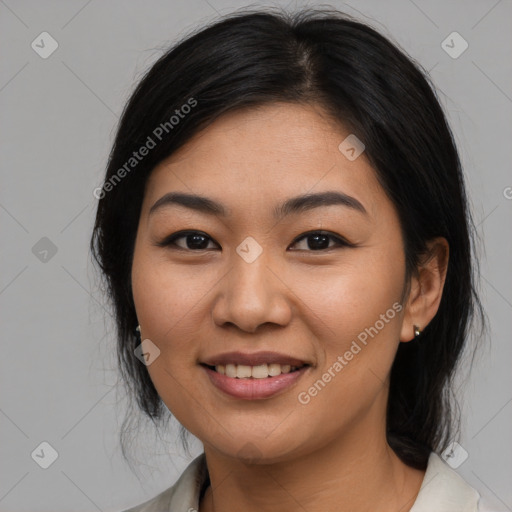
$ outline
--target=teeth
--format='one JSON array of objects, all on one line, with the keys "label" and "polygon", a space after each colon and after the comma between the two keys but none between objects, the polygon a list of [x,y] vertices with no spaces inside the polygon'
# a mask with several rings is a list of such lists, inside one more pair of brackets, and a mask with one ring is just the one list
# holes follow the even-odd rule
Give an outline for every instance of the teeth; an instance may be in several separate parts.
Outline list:
[{"label": "teeth", "polygon": [[236,365],[231,364],[227,364],[225,367],[225,375],[229,377],[235,378],[237,375],[237,370]]},{"label": "teeth", "polygon": [[215,370],[219,373],[232,378],[251,378],[259,379],[277,376],[283,373],[284,374],[289,373],[299,368],[298,366],[294,366],[277,364],[264,364],[256,366],[228,364],[226,365],[219,365],[215,366]]},{"label": "teeth", "polygon": [[[267,378],[269,374],[268,369],[268,365],[266,364],[262,364],[264,365],[254,366],[252,368],[248,366],[243,368],[249,368],[249,373],[251,373],[252,377],[257,379],[266,378]],[[240,373],[238,369],[238,371],[237,376],[240,377],[239,373]],[[244,366],[238,366],[239,369]]]},{"label": "teeth", "polygon": [[280,375],[281,371],[281,365],[279,364],[269,364],[268,367],[268,375],[271,376],[275,376]]},{"label": "teeth", "polygon": [[237,365],[236,368],[236,377],[239,378],[246,378],[251,377],[252,369],[250,366],[241,365]]}]

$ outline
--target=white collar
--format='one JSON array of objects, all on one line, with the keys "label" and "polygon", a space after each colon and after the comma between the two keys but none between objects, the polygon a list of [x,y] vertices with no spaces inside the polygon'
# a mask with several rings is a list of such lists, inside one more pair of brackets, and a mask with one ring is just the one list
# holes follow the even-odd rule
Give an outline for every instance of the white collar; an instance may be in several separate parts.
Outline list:
[{"label": "white collar", "polygon": [[436,454],[432,452],[429,457],[427,469],[417,498],[410,512],[478,512],[478,501],[480,497],[477,491],[473,488],[456,472]]},{"label": "white collar", "polygon": [[[478,512],[479,493],[473,488],[435,453],[430,453],[427,468],[419,493],[410,512]],[[205,456],[204,451],[189,464],[174,485],[151,500],[124,512],[169,512],[193,510],[199,510],[199,501],[201,492],[209,482]]]}]

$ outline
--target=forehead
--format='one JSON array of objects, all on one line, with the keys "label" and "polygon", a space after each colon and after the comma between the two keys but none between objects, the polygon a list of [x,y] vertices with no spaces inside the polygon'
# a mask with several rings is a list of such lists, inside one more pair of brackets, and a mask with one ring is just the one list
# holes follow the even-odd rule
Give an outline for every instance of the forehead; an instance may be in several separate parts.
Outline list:
[{"label": "forehead", "polygon": [[338,147],[351,133],[340,123],[335,123],[319,106],[279,103],[227,113],[190,139],[185,145],[155,168],[149,177],[146,189],[145,206],[146,211],[164,193],[174,190],[179,190],[214,197],[221,201],[243,203],[246,209],[264,207],[291,196],[326,190],[337,190],[357,197],[372,214],[379,202],[386,201],[384,192],[377,181],[375,173],[364,153],[352,161]]}]

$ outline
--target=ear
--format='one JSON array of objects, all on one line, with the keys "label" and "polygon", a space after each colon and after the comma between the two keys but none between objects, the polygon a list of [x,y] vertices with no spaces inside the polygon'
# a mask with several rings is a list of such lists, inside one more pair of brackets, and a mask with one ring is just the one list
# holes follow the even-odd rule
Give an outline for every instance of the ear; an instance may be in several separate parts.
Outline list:
[{"label": "ear", "polygon": [[442,237],[438,237],[427,242],[427,251],[423,256],[414,274],[410,279],[410,291],[406,302],[400,338],[401,343],[414,340],[414,325],[422,330],[426,327],[437,313],[441,299],[447,272],[449,257],[449,245],[446,239]]}]

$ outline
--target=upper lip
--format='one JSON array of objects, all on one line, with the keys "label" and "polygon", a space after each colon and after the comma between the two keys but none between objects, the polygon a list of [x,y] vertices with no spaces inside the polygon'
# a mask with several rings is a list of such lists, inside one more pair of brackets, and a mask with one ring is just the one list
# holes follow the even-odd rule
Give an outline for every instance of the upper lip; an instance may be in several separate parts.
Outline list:
[{"label": "upper lip", "polygon": [[228,364],[255,366],[266,364],[277,364],[295,366],[302,366],[309,363],[307,362],[288,355],[270,351],[263,351],[254,353],[230,352],[219,354],[202,361],[202,363],[211,366],[225,365]]}]

